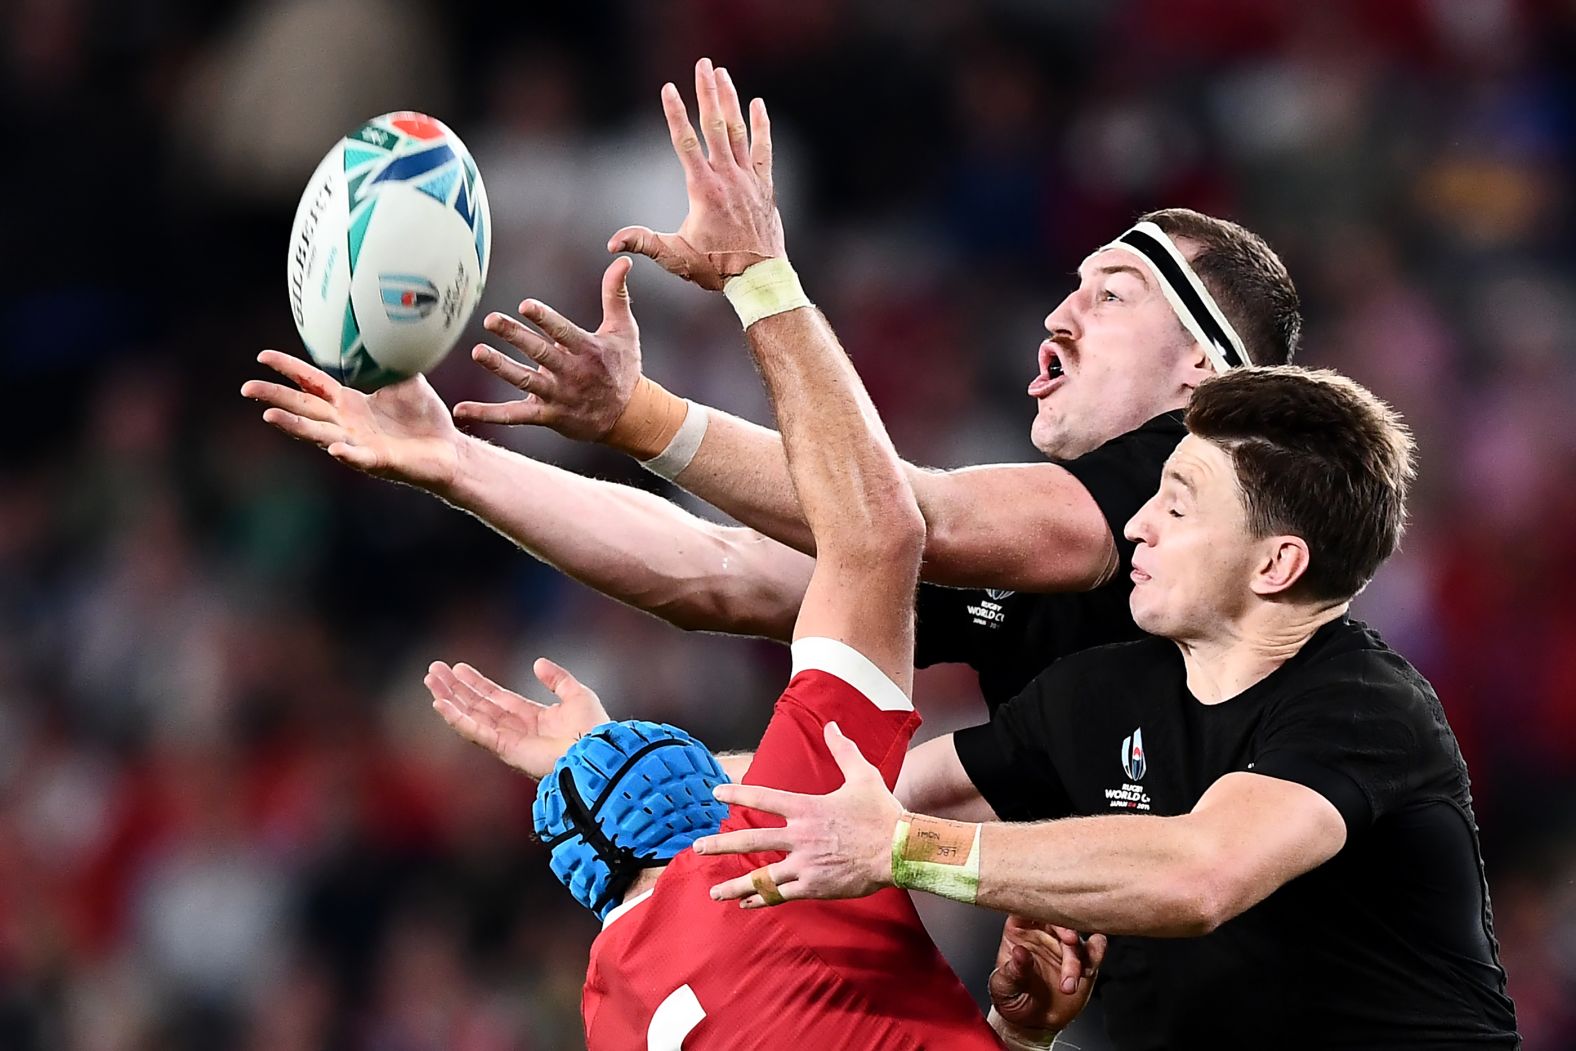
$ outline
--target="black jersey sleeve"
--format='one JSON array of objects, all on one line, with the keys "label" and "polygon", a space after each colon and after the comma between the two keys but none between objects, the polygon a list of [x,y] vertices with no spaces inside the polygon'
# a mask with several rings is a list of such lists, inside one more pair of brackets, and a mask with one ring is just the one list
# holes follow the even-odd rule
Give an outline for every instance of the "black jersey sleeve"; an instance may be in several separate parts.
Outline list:
[{"label": "black jersey sleeve", "polygon": [[1125,577],[1131,570],[1131,559],[1136,546],[1124,537],[1125,525],[1158,490],[1165,461],[1187,433],[1179,411],[1155,418],[1136,430],[1123,434],[1075,460],[1059,461],[1091,494],[1110,529],[1120,558],[1118,577]]},{"label": "black jersey sleeve", "polygon": [[996,710],[989,722],[954,733],[954,746],[967,776],[1003,821],[1043,820],[1068,816],[1073,810],[1071,799],[1057,768],[1053,745],[1057,715],[1054,667],[1036,679],[1016,697]]},{"label": "black jersey sleeve", "polygon": [[1261,727],[1251,771],[1304,785],[1324,796],[1341,813],[1350,834],[1364,829],[1405,800],[1416,786],[1434,774],[1403,697],[1356,680],[1349,685],[1308,692],[1278,705]]}]

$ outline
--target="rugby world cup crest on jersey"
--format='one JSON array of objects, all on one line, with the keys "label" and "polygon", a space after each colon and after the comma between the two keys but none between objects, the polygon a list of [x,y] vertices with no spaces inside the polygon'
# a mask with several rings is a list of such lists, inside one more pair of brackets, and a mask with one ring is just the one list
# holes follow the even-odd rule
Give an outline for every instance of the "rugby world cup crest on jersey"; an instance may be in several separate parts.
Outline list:
[{"label": "rugby world cup crest on jersey", "polygon": [[1142,779],[1147,768],[1147,764],[1143,747],[1141,727],[1123,740],[1121,751],[1121,761],[1124,772],[1131,781],[1138,781]]},{"label": "rugby world cup crest on jersey", "polygon": [[439,302],[438,289],[423,276],[407,274],[379,274],[379,286],[384,310],[391,321],[408,323],[420,321],[430,315]]}]

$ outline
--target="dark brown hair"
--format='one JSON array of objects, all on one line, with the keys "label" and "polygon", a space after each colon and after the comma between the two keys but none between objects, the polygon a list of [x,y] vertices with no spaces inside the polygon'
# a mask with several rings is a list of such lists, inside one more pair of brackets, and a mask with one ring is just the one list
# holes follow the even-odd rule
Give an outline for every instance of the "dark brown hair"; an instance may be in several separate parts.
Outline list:
[{"label": "dark brown hair", "polygon": [[1286,364],[1292,360],[1301,336],[1300,298],[1284,264],[1262,237],[1235,223],[1185,208],[1171,208],[1147,212],[1138,220],[1153,222],[1171,238],[1186,238],[1200,245],[1188,261],[1243,341],[1252,363],[1265,365]]},{"label": "dark brown hair", "polygon": [[1307,543],[1311,557],[1308,569],[1288,594],[1319,600],[1344,600],[1360,592],[1383,561],[1397,549],[1405,526],[1407,489],[1414,476],[1414,442],[1400,415],[1364,387],[1332,371],[1278,366],[1237,369],[1199,384],[1184,418],[1189,432],[1224,448],[1231,456],[1252,536],[1297,535]]}]

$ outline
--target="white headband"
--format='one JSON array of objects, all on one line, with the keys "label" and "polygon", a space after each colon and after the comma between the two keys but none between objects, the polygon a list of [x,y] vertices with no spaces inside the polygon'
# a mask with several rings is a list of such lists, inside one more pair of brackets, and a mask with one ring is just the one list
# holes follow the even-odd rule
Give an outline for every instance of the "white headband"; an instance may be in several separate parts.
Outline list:
[{"label": "white headband", "polygon": [[1126,251],[1146,261],[1156,276],[1165,297],[1190,334],[1203,346],[1216,372],[1222,373],[1250,362],[1241,339],[1172,239],[1156,223],[1145,221],[1137,224],[1104,248]]}]

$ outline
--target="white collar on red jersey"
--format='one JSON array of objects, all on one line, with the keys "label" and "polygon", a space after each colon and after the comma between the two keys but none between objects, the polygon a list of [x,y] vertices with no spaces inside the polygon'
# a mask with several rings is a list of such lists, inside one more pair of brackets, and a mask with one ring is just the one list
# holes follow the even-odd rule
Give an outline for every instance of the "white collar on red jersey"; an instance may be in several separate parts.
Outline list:
[{"label": "white collar on red jersey", "polygon": [[609,911],[604,919],[603,926],[604,931],[614,921],[650,897],[654,890],[654,888],[647,890]]}]

